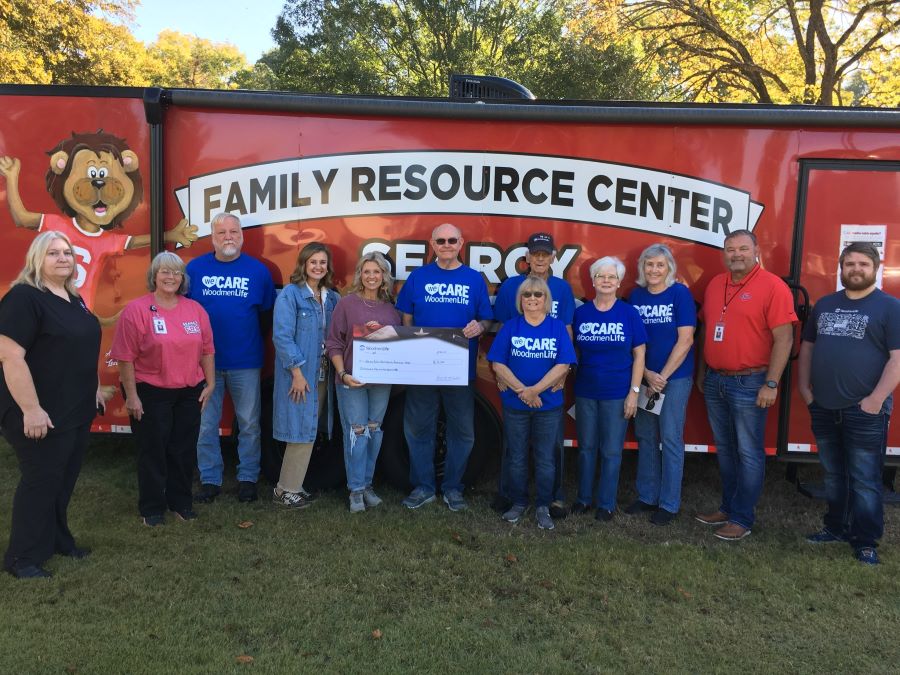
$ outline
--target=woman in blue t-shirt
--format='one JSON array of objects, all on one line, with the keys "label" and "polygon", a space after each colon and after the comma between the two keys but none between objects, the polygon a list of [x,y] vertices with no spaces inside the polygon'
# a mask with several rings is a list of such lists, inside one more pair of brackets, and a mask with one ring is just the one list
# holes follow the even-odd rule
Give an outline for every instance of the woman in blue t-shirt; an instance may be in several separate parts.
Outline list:
[{"label": "woman in blue t-shirt", "polygon": [[696,322],[696,305],[690,292],[685,285],[675,282],[677,267],[670,249],[664,244],[654,244],[643,251],[638,262],[638,286],[631,295],[630,302],[642,317],[648,337],[644,381],[648,400],[647,409],[638,409],[635,421],[635,430],[639,451],[636,485],[638,497],[625,511],[630,514],[652,511],[651,522],[660,526],[669,524],[679,512],[684,458],[683,432],[694,367],[693,339]]},{"label": "woman in blue t-shirt", "polygon": [[[578,468],[579,477],[577,499],[572,508],[573,513],[586,513],[593,502],[597,503],[596,519],[610,521],[614,515],[621,459],[628,421],[636,412],[639,387],[644,370],[646,334],[640,316],[633,307],[616,297],[625,272],[625,265],[617,257],[603,257],[591,264],[590,272],[595,291],[595,299],[576,308],[573,325],[578,361],[575,383],[576,405],[576,423],[579,447]],[[596,460],[598,447],[601,455],[600,476],[595,485]]]},{"label": "woman in blue t-shirt", "polygon": [[509,494],[513,505],[501,516],[506,522],[517,523],[528,507],[528,451],[530,446],[534,453],[536,493],[536,519],[539,529],[554,529],[549,511],[555,477],[554,450],[563,402],[563,390],[553,391],[553,386],[575,361],[575,353],[565,323],[549,315],[553,300],[547,283],[540,278],[528,276],[516,292],[515,305],[519,315],[505,322],[493,343],[486,358],[491,361],[498,380],[506,385],[501,396],[508,454]]}]

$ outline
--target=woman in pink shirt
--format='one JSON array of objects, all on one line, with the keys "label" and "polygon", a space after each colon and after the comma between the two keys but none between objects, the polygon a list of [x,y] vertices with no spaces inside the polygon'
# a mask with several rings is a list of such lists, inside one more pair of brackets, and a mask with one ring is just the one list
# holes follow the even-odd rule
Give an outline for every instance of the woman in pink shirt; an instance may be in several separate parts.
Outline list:
[{"label": "woman in pink shirt", "polygon": [[148,271],[148,294],[136,299],[127,305],[119,318],[110,356],[118,362],[120,378],[133,433],[138,444],[139,509],[145,526],[163,525],[165,510],[171,510],[181,521],[197,518],[192,506],[191,488],[201,411],[215,387],[213,336],[207,314],[199,303],[184,297],[189,285],[183,261],[174,253],[163,251],[154,258]]}]

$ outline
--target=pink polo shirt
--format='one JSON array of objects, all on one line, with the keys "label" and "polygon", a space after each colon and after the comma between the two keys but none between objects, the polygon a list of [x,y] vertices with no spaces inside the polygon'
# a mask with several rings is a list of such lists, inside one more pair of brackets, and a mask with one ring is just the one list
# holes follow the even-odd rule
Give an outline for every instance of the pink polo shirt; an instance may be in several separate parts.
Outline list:
[{"label": "pink polo shirt", "polygon": [[179,388],[195,386],[205,378],[200,364],[200,356],[214,354],[212,331],[206,311],[196,301],[183,297],[178,297],[178,303],[173,309],[165,309],[157,305],[152,293],[136,299],[126,306],[118,320],[110,354],[114,360],[134,363],[136,381],[162,388]]}]

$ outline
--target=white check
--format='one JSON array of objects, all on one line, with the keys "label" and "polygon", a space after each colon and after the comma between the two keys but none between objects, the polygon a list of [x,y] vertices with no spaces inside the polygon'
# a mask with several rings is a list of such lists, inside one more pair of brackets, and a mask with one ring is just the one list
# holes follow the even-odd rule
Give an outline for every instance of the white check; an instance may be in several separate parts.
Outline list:
[{"label": "white check", "polygon": [[354,327],[352,375],[358,381],[375,384],[449,385],[467,385],[469,380],[469,340],[462,333],[461,329],[387,326],[365,335],[363,327]]}]

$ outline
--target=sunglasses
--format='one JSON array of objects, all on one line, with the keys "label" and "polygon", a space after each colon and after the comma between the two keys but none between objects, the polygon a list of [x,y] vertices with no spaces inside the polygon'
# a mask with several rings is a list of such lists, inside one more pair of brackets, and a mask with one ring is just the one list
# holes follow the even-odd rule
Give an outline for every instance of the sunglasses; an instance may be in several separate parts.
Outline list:
[{"label": "sunglasses", "polygon": [[459,242],[459,239],[455,237],[449,238],[437,238],[433,240],[437,245],[442,246],[446,244],[455,245]]},{"label": "sunglasses", "polygon": [[657,401],[659,400],[660,396],[660,392],[655,392],[650,396],[648,398],[648,402],[646,406],[647,411],[653,410]]},{"label": "sunglasses", "polygon": [[544,298],[544,291],[525,291],[521,294],[523,298]]}]

